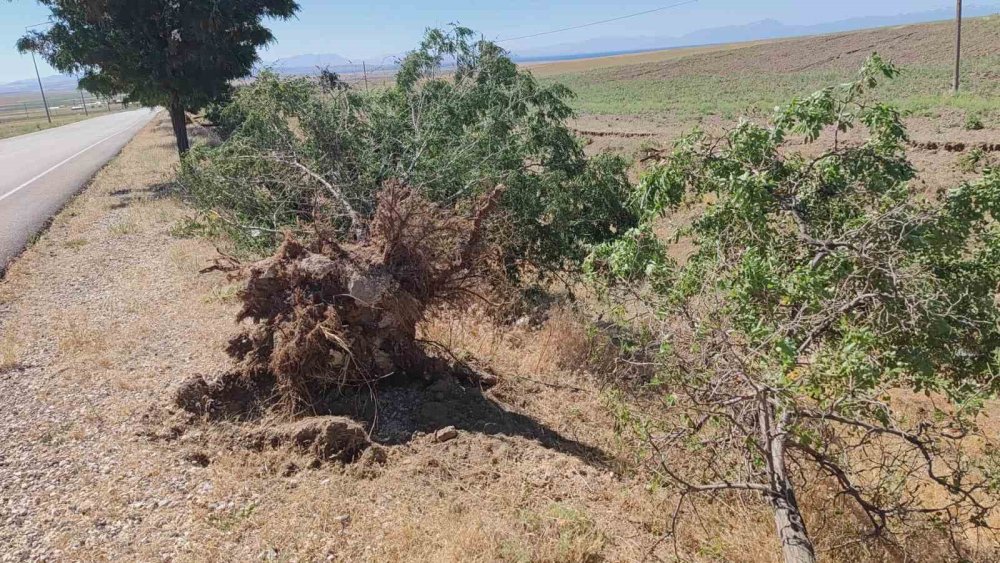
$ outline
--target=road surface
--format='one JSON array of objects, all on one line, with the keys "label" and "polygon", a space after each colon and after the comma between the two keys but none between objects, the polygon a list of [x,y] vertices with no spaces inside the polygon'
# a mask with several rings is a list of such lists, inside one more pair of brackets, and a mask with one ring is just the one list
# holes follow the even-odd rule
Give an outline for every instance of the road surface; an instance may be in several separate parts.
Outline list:
[{"label": "road surface", "polygon": [[45,226],[48,220],[63,207],[96,172],[119,152],[122,148],[155,114],[155,110],[141,109],[103,116],[35,133],[0,140],[0,276],[13,257],[20,253],[32,236]]}]

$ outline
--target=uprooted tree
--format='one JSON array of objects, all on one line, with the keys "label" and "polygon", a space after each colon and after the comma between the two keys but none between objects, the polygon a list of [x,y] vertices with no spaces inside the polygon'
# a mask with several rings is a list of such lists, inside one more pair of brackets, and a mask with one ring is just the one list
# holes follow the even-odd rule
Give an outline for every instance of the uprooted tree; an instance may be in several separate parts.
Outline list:
[{"label": "uprooted tree", "polygon": [[430,30],[421,46],[402,60],[395,84],[365,92],[338,89],[326,90],[306,79],[283,80],[266,73],[236,93],[233,103],[222,110],[219,124],[228,139],[221,147],[196,149],[185,162],[181,182],[196,205],[214,211],[220,225],[244,246],[267,251],[281,241],[280,231],[290,229],[305,235],[318,223],[336,231],[339,237],[358,238],[373,215],[381,188],[388,182],[400,181],[433,202],[459,206],[502,184],[507,187],[499,205],[509,222],[504,243],[509,267],[528,260],[540,271],[579,266],[586,254],[586,245],[603,241],[636,224],[636,218],[623,202],[629,190],[626,159],[608,155],[586,158],[580,141],[565,124],[572,113],[565,100],[572,94],[560,85],[541,86],[528,72],[519,70],[502,49],[487,41],[471,41],[472,32],[461,27],[449,32]]},{"label": "uprooted tree", "polygon": [[242,374],[256,380],[271,378],[287,411],[295,412],[316,405],[323,393],[350,385],[370,384],[395,374],[417,375],[444,369],[442,363],[429,357],[417,344],[417,324],[429,309],[440,304],[458,305],[473,298],[475,291],[488,284],[490,249],[484,237],[484,224],[495,211],[505,189],[502,185],[483,195],[468,215],[431,203],[407,186],[392,184],[381,190],[375,214],[361,240],[341,243],[320,236],[307,246],[288,238],[274,256],[251,266],[240,319],[253,319],[255,327],[231,341],[229,352],[240,361]]},{"label": "uprooted tree", "polygon": [[[1000,169],[987,170],[980,179],[939,194],[922,194],[904,150],[906,133],[898,110],[872,100],[869,92],[880,78],[893,77],[898,70],[875,55],[868,60],[856,80],[790,103],[767,128],[745,121],[720,139],[697,133],[679,143],[673,153],[645,176],[632,201],[644,222],[618,240],[599,246],[588,261],[589,270],[610,289],[642,286],[659,324],[659,376],[654,382],[679,420],[626,412],[622,418],[648,445],[654,472],[679,487],[681,499],[675,521],[688,494],[761,494],[770,502],[786,562],[814,561],[816,552],[796,499],[796,489],[818,477],[865,518],[871,536],[890,542],[899,524],[922,518],[935,529],[947,529],[960,558],[970,558],[957,538],[964,532],[989,530],[999,485],[995,449],[976,427],[985,400],[996,395],[1000,363],[1000,228]],[[694,207],[698,217],[677,236],[689,238],[696,250],[683,265],[669,258],[668,246],[651,232],[655,219],[685,204]],[[807,157],[785,146],[790,134],[815,142],[826,132],[828,148]],[[678,470],[676,450],[702,461],[692,470]],[[843,136],[860,124],[869,134],[865,142],[844,141]],[[906,393],[927,394],[930,407],[912,408]]]},{"label": "uprooted tree", "polygon": [[343,386],[370,383],[393,374],[415,374],[436,369],[416,341],[416,324],[430,309],[474,299],[494,306],[509,298],[510,290],[526,278],[579,267],[589,245],[603,242],[638,223],[623,201],[630,189],[624,159],[604,155],[590,160],[564,121],[572,114],[564,100],[570,94],[560,86],[542,87],[490,41],[471,42],[472,31],[457,27],[449,33],[431,30],[420,47],[403,60],[394,86],[364,92],[326,87],[305,79],[283,80],[268,73],[240,91],[218,115],[225,141],[217,147],[196,147],[184,160],[180,183],[193,202],[206,211],[204,223],[224,228],[242,247],[265,253],[282,244],[273,257],[251,266],[242,315],[255,325],[229,347],[247,377],[273,377],[284,402],[295,410],[316,404],[323,394]]},{"label": "uprooted tree", "polygon": [[298,11],[298,5],[292,0],[160,0],[139,2],[132,0],[39,0],[51,13],[52,26],[43,31],[33,31],[17,42],[19,51],[38,51],[53,67],[62,72],[82,75],[80,87],[92,92],[110,96],[125,95],[128,100],[149,106],[165,106],[170,114],[178,149],[182,155],[189,149],[185,112],[200,109],[229,90],[231,81],[249,75],[258,58],[257,49],[273,41],[272,33],[261,23],[264,18],[288,19]]}]

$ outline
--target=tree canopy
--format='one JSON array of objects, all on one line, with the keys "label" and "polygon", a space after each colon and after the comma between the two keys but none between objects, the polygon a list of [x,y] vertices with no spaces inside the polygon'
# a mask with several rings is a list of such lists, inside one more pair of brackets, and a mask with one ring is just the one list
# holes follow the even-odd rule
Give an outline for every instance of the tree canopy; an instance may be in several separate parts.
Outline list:
[{"label": "tree canopy", "polygon": [[[680,476],[665,457],[653,456],[659,470],[686,494],[729,490],[761,492],[771,501],[787,561],[813,561],[815,555],[795,499],[795,489],[815,471],[829,479],[838,498],[849,499],[867,519],[873,536],[884,536],[906,518],[925,517],[956,528],[984,528],[996,505],[996,450],[986,446],[977,457],[959,446],[965,438],[990,443],[975,424],[986,399],[996,396],[1000,356],[1000,231],[1000,170],[988,169],[981,178],[936,194],[922,194],[905,151],[907,136],[899,110],[871,98],[869,92],[879,80],[897,75],[896,67],[873,54],[855,81],[820,91],[780,109],[770,127],[744,121],[720,139],[697,132],[679,143],[674,153],[648,172],[631,200],[645,220],[619,240],[599,246],[589,260],[589,271],[613,287],[643,284],[659,323],[659,383],[669,393],[667,401],[688,416],[686,425],[640,417],[636,429],[659,453],[673,443],[687,445],[692,456],[706,455],[700,474]],[[683,264],[671,259],[669,249],[652,231],[658,217],[686,205],[696,210],[696,219],[676,236],[688,238],[695,250]],[[909,413],[899,396],[923,392],[941,401],[926,418]],[[828,145],[814,157],[790,149],[787,140],[796,136]],[[920,491],[937,487],[944,492],[939,502],[927,502]],[[868,132],[864,141],[847,135],[855,127]]]},{"label": "tree canopy", "polygon": [[231,81],[248,75],[259,58],[257,49],[273,41],[273,34],[262,24],[265,18],[288,19],[298,11],[298,4],[293,0],[38,0],[51,9],[52,26],[45,30],[30,32],[16,43],[19,50],[40,52],[53,67],[62,72],[81,75],[80,86],[92,92],[108,95],[125,95],[129,100],[150,106],[162,105],[170,110],[180,152],[186,152],[188,146],[183,111],[198,109],[229,90]]}]

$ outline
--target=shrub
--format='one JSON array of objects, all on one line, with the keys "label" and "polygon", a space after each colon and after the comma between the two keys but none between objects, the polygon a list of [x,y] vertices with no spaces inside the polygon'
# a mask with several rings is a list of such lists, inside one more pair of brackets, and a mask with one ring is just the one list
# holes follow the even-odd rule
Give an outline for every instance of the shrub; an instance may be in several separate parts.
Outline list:
[{"label": "shrub", "polygon": [[982,148],[977,147],[972,149],[967,153],[959,157],[957,161],[957,165],[960,170],[964,172],[971,173],[978,172],[980,168],[984,163],[988,163],[990,159],[987,154]]},{"label": "shrub", "polygon": [[[875,536],[891,534],[899,523],[926,515],[930,527],[955,529],[985,527],[995,505],[995,448],[962,448],[964,437],[991,442],[977,431],[975,417],[998,390],[996,375],[1000,369],[1000,228],[1000,170],[987,170],[982,178],[930,199],[917,193],[916,172],[905,157],[906,132],[897,109],[870,99],[869,90],[898,71],[876,55],[869,59],[855,81],[792,102],[766,127],[744,121],[720,139],[697,132],[679,143],[673,155],[645,176],[633,198],[644,224],[599,247],[588,260],[588,270],[612,289],[647,283],[648,304],[660,320],[660,377],[667,403],[684,413],[683,425],[639,414],[625,419],[658,453],[681,447],[701,462],[692,474],[679,474],[669,454],[653,455],[657,475],[678,485],[683,495],[727,491],[762,494],[772,505],[786,561],[812,561],[815,554],[794,494],[803,481],[818,472],[826,477],[836,494],[853,502]],[[686,203],[702,210],[685,233],[697,249],[684,267],[672,262],[649,228],[654,219]],[[859,146],[834,142],[816,158],[796,153],[784,144],[791,134],[815,141],[823,130],[845,131],[861,124],[868,130],[868,140]],[[904,415],[892,397],[903,391],[931,394],[941,402],[927,416]],[[924,489],[940,490],[942,502],[930,502]]]},{"label": "shrub", "polygon": [[965,129],[970,131],[974,131],[983,130],[985,126],[980,116],[974,113],[971,113],[967,115],[964,125]]}]

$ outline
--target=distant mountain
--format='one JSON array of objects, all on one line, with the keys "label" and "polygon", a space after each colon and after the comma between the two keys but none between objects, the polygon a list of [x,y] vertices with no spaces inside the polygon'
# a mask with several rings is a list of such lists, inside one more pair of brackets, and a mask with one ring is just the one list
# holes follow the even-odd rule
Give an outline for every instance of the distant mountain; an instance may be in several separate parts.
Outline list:
[{"label": "distant mountain", "polygon": [[289,75],[317,75],[320,69],[328,68],[333,71],[340,73],[359,73],[363,70],[374,72],[395,68],[395,62],[403,55],[388,55],[376,58],[352,60],[334,53],[325,54],[308,54],[295,56],[262,63],[258,65],[258,69],[270,69],[280,74]]},{"label": "distant mountain", "polygon": [[[545,58],[653,50],[702,45],[740,42],[852,31],[863,29],[920,23],[949,19],[954,17],[954,11],[949,9],[887,16],[862,17],[814,25],[787,25],[772,19],[763,20],[747,24],[705,29],[679,36],[648,36],[606,37],[533,49],[513,50],[515,58],[521,60],[541,60]],[[975,17],[991,15],[1000,12],[1000,6],[965,6],[965,17]]]},{"label": "distant mountain", "polygon": [[321,68],[348,65],[352,64],[351,61],[337,54],[305,54],[276,60],[266,66],[279,70],[289,68]]},{"label": "distant mountain", "polygon": [[[62,75],[55,75],[42,78],[42,82],[47,93],[51,92],[55,93],[72,91],[77,89],[77,78],[72,76]],[[38,92],[38,83],[36,78],[31,78],[0,85],[0,95],[20,94],[34,92]]]}]

